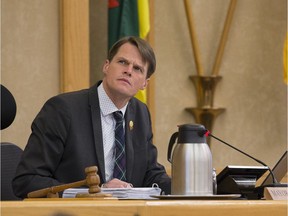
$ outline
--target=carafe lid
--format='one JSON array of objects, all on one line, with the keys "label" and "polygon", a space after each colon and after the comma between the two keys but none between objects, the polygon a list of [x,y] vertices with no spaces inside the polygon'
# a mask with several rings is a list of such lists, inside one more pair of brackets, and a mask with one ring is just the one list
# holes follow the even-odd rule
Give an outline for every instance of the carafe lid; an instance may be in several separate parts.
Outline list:
[{"label": "carafe lid", "polygon": [[178,139],[177,143],[206,143],[206,136],[200,136],[199,133],[204,131],[206,130],[204,126],[199,124],[185,124],[177,126],[179,127],[179,129]]}]

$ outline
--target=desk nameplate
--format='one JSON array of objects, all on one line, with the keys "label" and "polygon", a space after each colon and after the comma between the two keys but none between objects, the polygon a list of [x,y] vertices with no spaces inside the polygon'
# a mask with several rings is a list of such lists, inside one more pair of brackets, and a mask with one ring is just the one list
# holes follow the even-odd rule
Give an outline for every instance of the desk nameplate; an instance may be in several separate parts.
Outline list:
[{"label": "desk nameplate", "polygon": [[264,189],[264,198],[268,200],[288,200],[288,188],[286,187],[268,187]]}]

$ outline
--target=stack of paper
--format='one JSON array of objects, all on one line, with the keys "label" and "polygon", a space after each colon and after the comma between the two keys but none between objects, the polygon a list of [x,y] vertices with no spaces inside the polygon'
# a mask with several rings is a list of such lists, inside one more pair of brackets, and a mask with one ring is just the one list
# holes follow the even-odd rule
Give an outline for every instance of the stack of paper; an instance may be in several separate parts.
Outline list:
[{"label": "stack of paper", "polygon": [[[101,188],[101,193],[113,194],[111,195],[119,199],[156,199],[150,196],[152,195],[157,196],[161,194],[161,189],[157,187],[147,187],[143,188]],[[66,189],[63,193],[62,197],[65,198],[75,198],[77,193],[88,193],[88,188],[69,188],[71,189]]]}]

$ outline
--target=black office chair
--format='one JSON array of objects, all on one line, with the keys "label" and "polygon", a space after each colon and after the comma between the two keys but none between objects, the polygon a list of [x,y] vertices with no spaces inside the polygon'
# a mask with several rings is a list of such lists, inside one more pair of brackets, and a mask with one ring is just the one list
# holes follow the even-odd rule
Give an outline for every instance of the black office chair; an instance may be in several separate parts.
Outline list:
[{"label": "black office chair", "polygon": [[[11,182],[15,174],[16,169],[23,151],[21,148],[14,144],[7,142],[3,142],[0,144],[1,150],[0,148],[1,154],[1,200],[17,200],[21,199],[14,195]],[[1,124],[0,126],[1,130],[5,129],[11,125],[16,115],[16,103],[14,98],[10,91],[2,85],[1,86]]]},{"label": "black office chair", "polygon": [[16,169],[21,157],[23,150],[19,147],[17,145],[10,143],[6,143],[4,142],[0,144],[1,150],[0,148],[1,154],[1,200],[20,200],[20,198],[16,197],[13,192],[12,185],[12,180],[15,174]]}]

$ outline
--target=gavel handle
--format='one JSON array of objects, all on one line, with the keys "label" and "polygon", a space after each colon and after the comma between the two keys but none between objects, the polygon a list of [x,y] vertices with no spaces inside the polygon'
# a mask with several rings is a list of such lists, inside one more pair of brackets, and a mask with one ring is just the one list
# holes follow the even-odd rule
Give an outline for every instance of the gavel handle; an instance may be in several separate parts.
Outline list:
[{"label": "gavel handle", "polygon": [[55,194],[66,189],[74,187],[79,187],[85,185],[86,185],[86,179],[84,180],[78,181],[73,183],[63,184],[64,185],[55,186],[48,188],[46,188],[35,191],[28,193],[27,197],[29,198],[33,198],[46,197],[47,195],[47,194],[51,193]]}]

